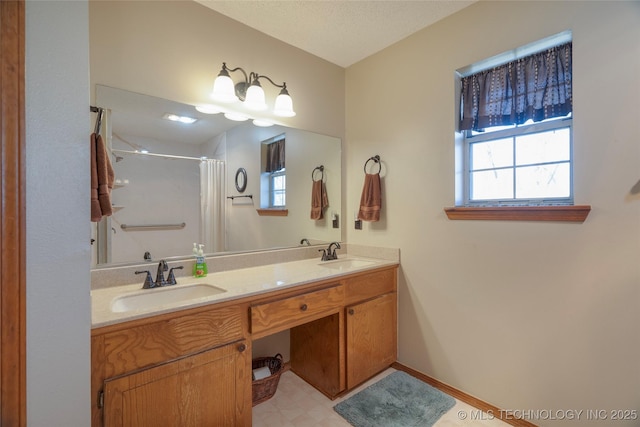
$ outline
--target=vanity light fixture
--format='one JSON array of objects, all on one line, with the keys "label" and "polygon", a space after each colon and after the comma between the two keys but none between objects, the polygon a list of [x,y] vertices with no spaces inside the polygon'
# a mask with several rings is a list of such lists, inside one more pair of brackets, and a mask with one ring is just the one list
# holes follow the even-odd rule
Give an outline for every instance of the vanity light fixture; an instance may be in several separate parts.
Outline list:
[{"label": "vanity light fixture", "polygon": [[[285,81],[281,86],[267,76],[251,72],[247,75],[244,69],[239,67],[231,69],[227,68],[226,63],[223,62],[222,68],[214,82],[214,87],[211,96],[214,99],[221,102],[233,102],[240,100],[247,109],[259,111],[266,110],[267,106],[265,99],[265,94],[259,81],[261,79],[265,79],[275,86],[281,88],[281,90],[275,101],[273,113],[278,116],[285,117],[292,117],[296,114],[293,110],[292,104],[292,100],[287,90]],[[241,71],[244,76],[244,81],[235,84],[228,73],[236,71]]]}]

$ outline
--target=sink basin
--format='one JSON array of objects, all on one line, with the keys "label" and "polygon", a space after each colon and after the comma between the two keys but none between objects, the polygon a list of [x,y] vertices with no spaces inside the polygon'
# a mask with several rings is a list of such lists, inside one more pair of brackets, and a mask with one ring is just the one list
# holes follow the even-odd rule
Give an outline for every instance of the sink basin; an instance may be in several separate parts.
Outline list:
[{"label": "sink basin", "polygon": [[327,261],[323,262],[318,265],[327,268],[338,270],[345,270],[364,267],[374,264],[374,261],[363,260],[357,259],[337,259],[339,260]]},{"label": "sink basin", "polygon": [[207,284],[194,284],[192,285],[161,287],[163,288],[145,290],[136,294],[120,296],[114,299],[111,305],[112,312],[125,312],[137,310],[145,310],[164,305],[183,302],[211,296],[226,292],[226,290]]}]

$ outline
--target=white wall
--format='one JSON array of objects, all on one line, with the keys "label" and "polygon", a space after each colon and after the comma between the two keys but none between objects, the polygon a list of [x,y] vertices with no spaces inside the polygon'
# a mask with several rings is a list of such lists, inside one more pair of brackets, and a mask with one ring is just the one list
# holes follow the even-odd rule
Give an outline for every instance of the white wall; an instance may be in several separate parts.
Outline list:
[{"label": "white wall", "polygon": [[[638,409],[640,402],[640,333],[640,200],[629,201],[626,194],[639,177],[640,86],[640,2],[488,2],[482,1],[347,69],[347,209],[350,216],[358,201],[362,184],[362,165],[369,156],[380,153],[384,166],[384,195],[382,220],[359,231],[348,228],[348,243],[401,247],[401,271],[399,295],[399,361],[504,409]],[[573,30],[575,203],[592,205],[592,211],[584,224],[486,221],[448,221],[442,209],[454,204],[454,71],[474,62],[568,29]],[[584,420],[572,421],[531,420],[538,425],[636,426],[639,421]]]},{"label": "white wall", "polygon": [[89,111],[88,40],[88,5],[86,1],[27,1],[26,6],[26,133],[27,263],[27,418],[29,427],[72,426],[90,426],[90,327],[89,266],[90,260],[89,237],[89,135],[92,128]]}]

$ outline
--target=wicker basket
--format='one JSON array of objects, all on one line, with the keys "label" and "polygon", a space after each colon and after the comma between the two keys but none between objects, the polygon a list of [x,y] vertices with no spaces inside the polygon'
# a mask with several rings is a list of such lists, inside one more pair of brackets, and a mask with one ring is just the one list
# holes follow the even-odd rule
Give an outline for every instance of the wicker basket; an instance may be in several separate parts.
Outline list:
[{"label": "wicker basket", "polygon": [[252,384],[252,402],[254,406],[271,398],[275,394],[280,377],[284,366],[281,354],[277,353],[274,357],[261,357],[252,360],[252,370],[255,369],[267,366],[271,372],[271,376],[258,380],[254,380]]}]

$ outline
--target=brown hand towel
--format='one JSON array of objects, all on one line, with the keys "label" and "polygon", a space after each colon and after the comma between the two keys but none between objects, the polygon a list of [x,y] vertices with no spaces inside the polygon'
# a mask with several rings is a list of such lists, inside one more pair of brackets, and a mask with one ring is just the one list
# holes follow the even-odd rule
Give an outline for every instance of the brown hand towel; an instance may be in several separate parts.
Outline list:
[{"label": "brown hand towel", "polygon": [[91,171],[91,222],[99,222],[102,217],[102,212],[98,198],[98,178],[96,158],[96,134],[92,133],[90,139],[90,143],[91,157],[90,161],[91,163],[90,167]]},{"label": "brown hand towel", "polygon": [[379,221],[380,217],[381,203],[381,191],[380,174],[371,174],[365,173],[365,179],[361,197],[360,206],[358,217],[361,220],[374,222]]},{"label": "brown hand towel", "polygon": [[323,219],[323,211],[326,206],[328,206],[328,198],[324,184],[323,180],[318,180],[312,182],[311,207],[311,211],[310,218],[313,220],[318,220]]},{"label": "brown hand towel", "polygon": [[113,185],[115,175],[110,160],[109,156],[102,138],[99,134],[96,138],[96,167],[98,182],[98,199],[100,206],[101,212],[103,216],[110,216],[112,213],[112,208],[110,195]]}]

